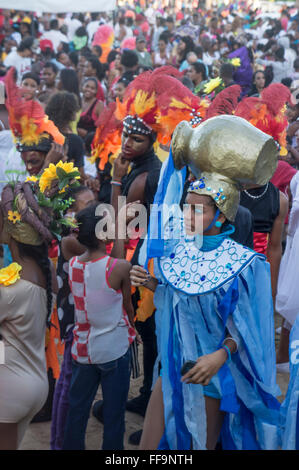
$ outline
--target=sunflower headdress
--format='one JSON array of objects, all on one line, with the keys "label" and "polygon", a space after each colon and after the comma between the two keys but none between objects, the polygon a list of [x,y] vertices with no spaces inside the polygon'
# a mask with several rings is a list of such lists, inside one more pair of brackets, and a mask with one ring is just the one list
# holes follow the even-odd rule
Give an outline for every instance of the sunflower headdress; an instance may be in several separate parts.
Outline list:
[{"label": "sunflower headdress", "polygon": [[23,98],[21,89],[16,85],[15,76],[15,69],[12,67],[8,72],[5,78],[6,93],[7,97],[5,102],[9,115],[9,120],[10,128],[16,142],[17,149],[21,152],[27,150],[37,150],[45,152],[49,151],[53,141],[61,145],[64,144],[65,138],[51,120],[49,120],[42,107],[38,101],[34,100],[27,101]]},{"label": "sunflower headdress", "polygon": [[[106,112],[105,116],[98,123],[98,128],[93,143],[93,158],[100,157],[100,169],[107,161],[109,152],[114,153],[121,148],[121,135],[123,127],[130,134],[148,135],[156,146],[160,144],[166,146],[170,145],[172,134],[178,123],[184,120],[190,122],[193,127],[197,126],[205,116],[206,110],[209,104],[207,100],[203,100],[195,95],[178,79],[183,75],[171,66],[164,66],[152,72],[145,72],[133,80],[127,88],[122,103],[117,98],[115,108],[111,105]],[[99,153],[104,147],[105,150]]]},{"label": "sunflower headdress", "polygon": [[64,163],[61,161],[56,165],[51,164],[42,174],[39,178],[35,177],[30,177],[24,182],[12,181],[5,186],[2,192],[1,203],[4,219],[4,238],[7,243],[10,237],[21,243],[37,246],[44,242],[50,243],[55,238],[59,238],[64,226],[76,227],[74,223],[70,218],[64,216],[65,212],[73,203],[72,198],[64,199],[63,194],[67,188],[73,187],[79,184],[77,180],[81,177],[77,168],[73,166],[73,163]]}]

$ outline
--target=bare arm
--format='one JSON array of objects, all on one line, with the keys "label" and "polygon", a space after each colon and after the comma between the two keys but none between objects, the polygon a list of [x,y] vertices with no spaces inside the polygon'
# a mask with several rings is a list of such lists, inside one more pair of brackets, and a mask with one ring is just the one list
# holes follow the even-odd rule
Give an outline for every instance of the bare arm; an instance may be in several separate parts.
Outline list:
[{"label": "bare arm", "polygon": [[284,227],[284,223],[288,212],[288,199],[284,194],[280,192],[280,210],[278,215],[274,222],[272,230],[270,234],[267,251],[267,257],[270,264],[271,272],[271,276],[272,292],[273,300],[275,300],[277,289],[277,284],[280,264],[282,253],[282,236]]},{"label": "bare arm", "polygon": [[148,174],[147,172],[139,175],[134,181],[135,182],[131,185],[127,198],[127,203],[128,203],[139,201],[142,205],[145,201],[144,190]]},{"label": "bare arm", "polygon": [[130,272],[131,264],[127,263],[125,268],[124,269],[124,276],[122,282],[122,286],[121,286],[123,298],[123,305],[125,310],[127,314],[131,325],[134,327],[134,309],[132,303],[131,291]]},{"label": "bare arm", "polygon": [[109,283],[111,287],[116,290],[121,289],[123,297],[123,305],[128,317],[131,324],[134,328],[134,309],[132,304],[131,295],[131,289],[130,274],[131,264],[127,261],[118,259],[116,264],[109,277]]},{"label": "bare arm", "polygon": [[[131,186],[128,194],[126,203],[129,203],[139,201],[141,204],[144,203],[144,189],[148,173],[143,173],[136,178]],[[116,182],[121,183],[123,177],[127,174],[129,166],[129,161],[124,159],[121,153],[117,158],[114,163],[113,172],[113,181]],[[111,199],[111,204],[115,210],[115,214],[118,214],[118,198],[122,193],[122,189],[120,185],[116,185],[112,184]]]},{"label": "bare arm", "polygon": [[[129,162],[123,158],[121,153],[116,159],[114,162],[113,167],[113,182],[120,183],[121,183],[123,177],[127,174],[129,166]],[[117,185],[112,184],[111,189],[111,205],[113,206],[116,216],[118,213],[118,197],[121,196],[122,190],[121,184]]]},{"label": "bare arm", "polygon": [[63,146],[53,142],[51,145],[51,149],[50,150],[46,156],[43,166],[40,172],[41,174],[44,170],[44,169],[48,168],[51,163],[55,165],[61,160],[66,162],[68,149],[67,145]]},{"label": "bare arm", "polygon": [[86,248],[78,242],[77,238],[73,235],[69,235],[69,236],[62,238],[61,245],[61,249],[63,256],[64,257],[66,261],[68,261],[73,257],[82,255],[86,250]]},{"label": "bare arm", "polygon": [[[135,215],[134,203],[130,203],[123,207],[117,216],[115,224],[115,238],[112,250],[111,251],[111,256],[120,259],[124,259],[126,256],[125,244],[129,242],[127,234],[127,226],[130,221],[134,219]],[[121,231],[126,230],[126,234],[124,238],[123,234],[119,234],[119,228],[122,227]],[[135,201],[138,203],[140,201]]]}]

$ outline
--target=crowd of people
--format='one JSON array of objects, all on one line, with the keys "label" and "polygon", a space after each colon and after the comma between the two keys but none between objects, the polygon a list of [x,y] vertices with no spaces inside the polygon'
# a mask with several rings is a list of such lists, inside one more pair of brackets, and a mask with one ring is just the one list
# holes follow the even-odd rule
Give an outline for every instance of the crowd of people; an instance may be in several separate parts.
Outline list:
[{"label": "crowd of people", "polygon": [[[298,362],[289,360],[293,342],[299,340],[297,272],[299,135],[299,11],[293,6],[285,6],[275,13],[264,12],[243,1],[206,8],[200,1],[178,8],[170,2],[141,1],[119,7],[111,13],[45,14],[7,10],[0,11],[0,85],[4,99],[0,106],[1,235],[3,268],[0,272],[0,449],[18,449],[30,422],[51,421],[51,450],[84,450],[87,423],[91,412],[104,426],[102,450],[124,449],[125,410],[144,416],[144,427],[130,436],[130,442],[143,450],[164,449],[299,449]],[[143,205],[149,234],[145,237],[139,220],[134,234],[119,235],[120,224],[130,226],[136,205]],[[177,204],[177,212],[163,222],[164,233],[154,236],[161,229],[152,205]],[[278,402],[277,371],[289,375],[289,388],[283,404]],[[128,401],[130,379],[140,376],[141,349],[143,382],[138,396]],[[115,215],[113,237],[97,232],[98,225],[110,224],[108,204]],[[279,344],[275,345],[274,314],[280,319]],[[119,197],[126,197],[127,212],[119,208]],[[169,229],[175,233],[174,243],[166,241]],[[101,384],[103,400],[94,401]]]}]

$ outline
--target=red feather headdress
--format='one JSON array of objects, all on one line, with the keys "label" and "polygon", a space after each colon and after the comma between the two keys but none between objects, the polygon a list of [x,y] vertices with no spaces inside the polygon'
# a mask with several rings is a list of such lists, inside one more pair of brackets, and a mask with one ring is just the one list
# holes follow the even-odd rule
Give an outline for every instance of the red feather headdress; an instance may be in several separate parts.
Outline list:
[{"label": "red feather headdress", "polygon": [[15,76],[15,69],[12,67],[8,72],[5,78],[5,84],[7,97],[5,102],[9,115],[9,120],[10,128],[19,146],[20,145],[26,146],[37,145],[43,138],[49,138],[49,134],[56,143],[63,145],[65,138],[51,120],[49,120],[42,107],[39,102],[34,100],[26,101],[22,96],[20,88],[16,85]]},{"label": "red feather headdress", "polygon": [[117,99],[116,118],[122,121],[128,116],[138,116],[156,135],[157,141],[165,145],[170,143],[172,134],[175,128],[182,120],[186,120],[196,125],[204,118],[208,102],[196,96],[179,80],[183,75],[171,66],[166,66],[157,69],[152,72],[146,72],[138,76],[127,88],[122,103]]},{"label": "red feather headdress", "polygon": [[214,99],[207,110],[206,115],[206,119],[207,119],[224,114],[232,115],[235,111],[236,107],[237,107],[241,92],[241,87],[238,85],[232,85],[220,92]]},{"label": "red feather headdress", "polygon": [[291,94],[289,89],[282,84],[274,83],[265,88],[261,94],[260,98],[249,97],[242,100],[237,107],[235,111],[235,115],[242,117],[259,129],[272,137],[280,145],[280,153],[283,157],[287,152],[286,147],[286,131],[288,123],[285,112],[286,103],[291,101]]},{"label": "red feather headdress", "polygon": [[[98,128],[93,141],[93,159],[100,157],[100,168],[104,167],[110,153],[114,154],[117,146],[121,147],[121,135],[123,124],[130,119],[141,123],[155,138],[157,144],[169,145],[175,128],[182,120],[187,120],[194,126],[198,125],[205,116],[206,110],[209,104],[207,100],[203,100],[192,93],[178,78],[182,77],[181,73],[171,66],[164,66],[152,72],[144,72],[132,81],[127,88],[122,103],[117,98],[115,108],[111,105],[97,123]],[[138,133],[138,123],[136,129]]]}]

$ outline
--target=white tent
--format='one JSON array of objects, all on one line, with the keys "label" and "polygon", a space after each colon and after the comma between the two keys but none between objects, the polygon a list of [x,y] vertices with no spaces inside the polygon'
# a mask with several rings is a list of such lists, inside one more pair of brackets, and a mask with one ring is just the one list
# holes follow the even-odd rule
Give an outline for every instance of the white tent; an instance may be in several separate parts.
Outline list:
[{"label": "white tent", "polygon": [[0,0],[0,8],[7,9],[7,8],[11,9],[36,12],[59,13],[65,13],[70,12],[74,13],[81,12],[101,12],[114,10],[116,6],[116,0],[64,0],[63,2],[60,0]]}]

